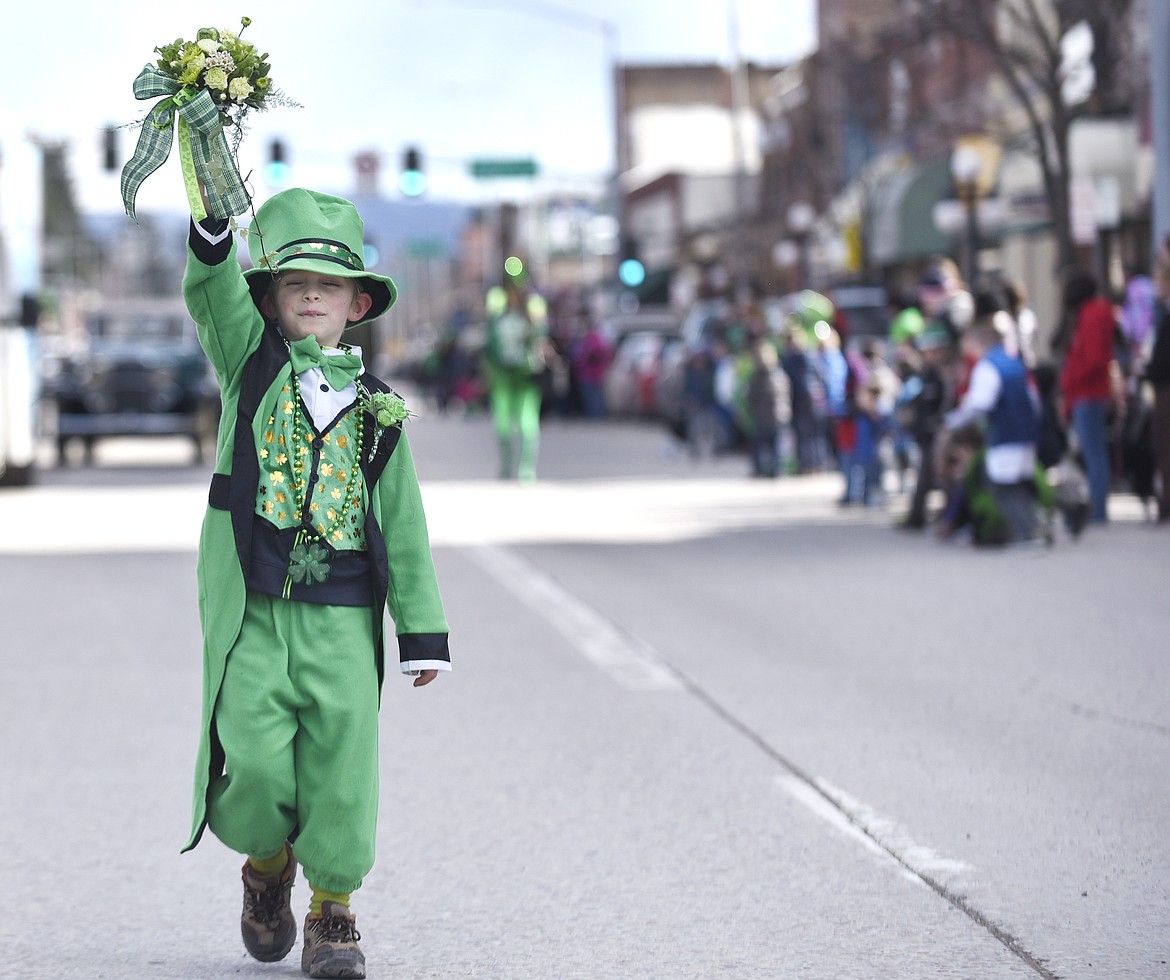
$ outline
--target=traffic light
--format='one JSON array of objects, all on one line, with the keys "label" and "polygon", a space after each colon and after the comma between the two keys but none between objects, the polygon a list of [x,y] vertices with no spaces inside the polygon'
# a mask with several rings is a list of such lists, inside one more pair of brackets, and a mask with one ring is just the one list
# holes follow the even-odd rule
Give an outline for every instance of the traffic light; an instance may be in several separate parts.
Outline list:
[{"label": "traffic light", "polygon": [[628,288],[632,289],[642,284],[645,279],[646,273],[645,267],[638,257],[638,246],[636,240],[627,235],[621,235],[618,260],[618,277],[622,284]]},{"label": "traffic light", "polygon": [[416,197],[421,195],[425,192],[427,183],[426,177],[423,171],[421,154],[415,147],[409,147],[403,152],[401,172],[399,178],[399,188],[406,197]]},{"label": "traffic light", "polygon": [[290,168],[286,158],[286,150],[284,142],[279,139],[273,139],[269,146],[269,159],[264,171],[267,183],[274,188],[282,188],[289,180]]},{"label": "traffic light", "polygon": [[20,296],[20,307],[19,324],[24,327],[36,327],[39,323],[42,308],[40,300],[36,294],[27,293]]},{"label": "traffic light", "polygon": [[634,258],[629,258],[620,262],[618,269],[619,280],[628,288],[635,288],[643,283],[646,277],[645,268],[642,262]]},{"label": "traffic light", "polygon": [[119,170],[117,130],[114,126],[106,126],[103,131],[102,145],[103,165],[105,171],[111,172]]}]

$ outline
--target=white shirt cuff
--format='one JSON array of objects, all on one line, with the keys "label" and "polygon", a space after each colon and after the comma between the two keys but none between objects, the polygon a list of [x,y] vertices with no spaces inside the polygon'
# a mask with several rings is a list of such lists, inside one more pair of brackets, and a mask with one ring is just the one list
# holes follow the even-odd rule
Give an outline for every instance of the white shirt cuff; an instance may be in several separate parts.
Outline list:
[{"label": "white shirt cuff", "polygon": [[449,661],[429,660],[417,660],[401,662],[401,672],[408,674],[413,674],[423,670],[432,669],[440,671],[451,671],[451,665]]}]

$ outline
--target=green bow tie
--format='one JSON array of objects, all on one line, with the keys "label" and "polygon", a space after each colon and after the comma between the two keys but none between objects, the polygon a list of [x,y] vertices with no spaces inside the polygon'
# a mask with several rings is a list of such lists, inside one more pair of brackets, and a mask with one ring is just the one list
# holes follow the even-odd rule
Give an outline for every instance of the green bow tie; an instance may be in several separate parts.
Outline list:
[{"label": "green bow tie", "polygon": [[362,362],[360,357],[351,353],[328,355],[323,352],[316,338],[310,335],[289,345],[290,359],[294,373],[298,376],[311,367],[320,368],[329,384],[335,391],[341,391],[358,377],[362,370]]}]

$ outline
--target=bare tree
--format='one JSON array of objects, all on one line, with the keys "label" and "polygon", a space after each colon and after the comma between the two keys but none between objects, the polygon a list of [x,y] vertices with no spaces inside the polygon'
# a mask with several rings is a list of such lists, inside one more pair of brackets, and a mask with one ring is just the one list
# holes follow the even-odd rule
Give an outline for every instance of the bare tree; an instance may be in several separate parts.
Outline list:
[{"label": "bare tree", "polygon": [[43,253],[42,279],[50,291],[65,287],[91,284],[99,263],[96,245],[85,231],[76,201],[68,164],[68,145],[63,141],[35,137],[29,137],[41,152],[43,209],[41,230]]},{"label": "bare tree", "polygon": [[[949,35],[979,46],[992,56],[998,73],[1025,115],[1032,148],[1042,171],[1061,268],[1071,267],[1077,259],[1072,235],[1070,205],[1070,130],[1076,119],[1089,113],[1116,112],[1133,107],[1133,79],[1126,69],[1131,32],[1130,19],[1132,0],[905,0],[925,35]],[[1063,42],[1070,29],[1084,23],[1092,35],[1095,84],[1090,98],[1072,102],[1067,84],[1067,69]]]}]

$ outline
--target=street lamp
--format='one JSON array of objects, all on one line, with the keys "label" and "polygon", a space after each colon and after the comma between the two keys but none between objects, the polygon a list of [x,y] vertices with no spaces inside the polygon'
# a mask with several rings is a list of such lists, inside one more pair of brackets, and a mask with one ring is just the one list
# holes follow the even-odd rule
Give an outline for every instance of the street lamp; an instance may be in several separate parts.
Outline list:
[{"label": "street lamp", "polygon": [[809,241],[811,229],[816,216],[815,208],[806,201],[798,200],[790,205],[785,216],[788,229],[798,248],[799,272],[800,277],[799,288],[808,288],[810,284],[810,268]]},{"label": "street lamp", "polygon": [[786,238],[778,241],[773,246],[771,254],[773,264],[782,269],[794,268],[799,262],[799,248],[793,240]]},{"label": "street lamp", "polygon": [[964,274],[969,288],[973,288],[979,272],[978,261],[979,237],[978,206],[980,194],[980,179],[984,165],[983,156],[976,147],[967,143],[962,143],[953,150],[950,160],[951,172],[957,194],[964,208],[966,220],[966,237],[964,251]]}]

